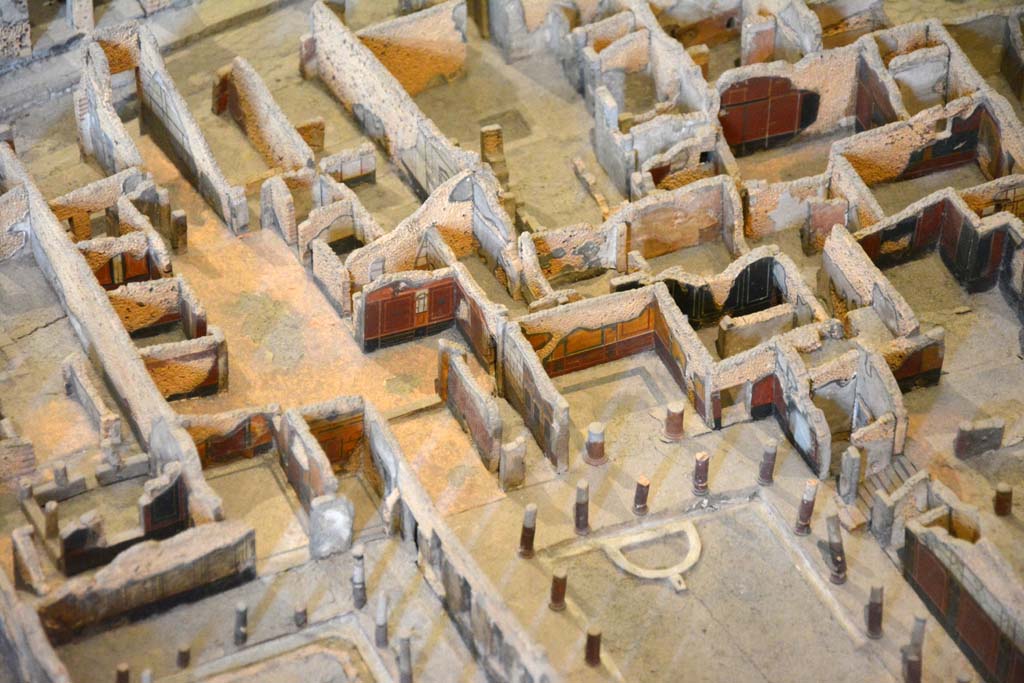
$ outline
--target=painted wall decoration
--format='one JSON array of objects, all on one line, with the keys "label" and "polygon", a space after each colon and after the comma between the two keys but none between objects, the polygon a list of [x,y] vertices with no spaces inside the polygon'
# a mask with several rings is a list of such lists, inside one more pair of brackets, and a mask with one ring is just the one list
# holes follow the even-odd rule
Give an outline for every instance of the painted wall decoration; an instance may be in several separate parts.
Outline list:
[{"label": "painted wall decoration", "polygon": [[819,93],[794,88],[790,79],[783,77],[754,77],[730,86],[721,95],[721,107],[719,118],[725,137],[735,156],[743,156],[784,144],[813,123],[817,118],[820,101]]},{"label": "painted wall decoration", "polygon": [[897,116],[890,100],[888,94],[875,71],[868,66],[864,58],[858,56],[857,77],[856,108],[855,113],[856,121],[855,126],[856,132],[860,132],[881,126],[897,120]]},{"label": "painted wall decoration", "polygon": [[981,607],[969,590],[948,567],[943,564],[935,553],[923,544],[912,529],[908,527],[903,551],[903,565],[904,575],[937,619],[972,662],[983,673],[985,680],[1006,683],[1024,680],[1024,653],[1013,643],[1012,634],[1001,633],[997,624]]}]

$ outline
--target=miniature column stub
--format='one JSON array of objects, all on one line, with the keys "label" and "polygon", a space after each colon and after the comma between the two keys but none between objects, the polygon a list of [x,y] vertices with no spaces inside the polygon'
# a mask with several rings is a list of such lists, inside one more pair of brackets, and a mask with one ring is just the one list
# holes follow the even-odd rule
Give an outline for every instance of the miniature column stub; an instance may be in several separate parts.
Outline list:
[{"label": "miniature column stub", "polygon": [[567,571],[565,567],[559,567],[553,572],[549,605],[550,609],[557,612],[564,611],[566,607],[565,598],[567,586]]},{"label": "miniature column stub", "polygon": [[180,644],[177,649],[176,662],[178,668],[186,668],[190,665],[191,655],[190,645],[185,644]]},{"label": "miniature column stub", "polygon": [[669,403],[667,406],[663,435],[666,441],[677,442],[683,439],[684,435],[684,421],[685,403],[681,401]]},{"label": "miniature column stub", "polygon": [[996,487],[994,502],[994,511],[997,516],[1008,516],[1012,514],[1012,504],[1013,490],[1011,486],[1004,482],[999,482]]},{"label": "miniature column stub", "polygon": [[589,516],[589,483],[585,480],[581,480],[577,483],[576,492],[575,513],[574,517],[575,523],[575,532],[579,535],[586,535],[590,533]]},{"label": "miniature column stub", "polygon": [[247,605],[243,602],[237,602],[235,608],[234,637],[234,645],[244,645],[247,639],[248,624],[247,619]]},{"label": "miniature column stub", "polygon": [[828,541],[831,568],[830,580],[833,584],[840,585],[846,582],[847,578],[847,564],[844,551],[839,518],[838,515],[833,514],[828,517],[826,521],[827,525]]},{"label": "miniature column stub", "polygon": [[600,665],[601,661],[601,630],[596,626],[592,625],[588,627],[586,636],[585,661],[587,665],[595,667]]},{"label": "miniature column stub", "polygon": [[865,617],[867,628],[867,634],[869,638],[878,639],[882,637],[883,631],[884,587],[880,586],[872,586],[869,601],[865,608]]},{"label": "miniature column stub", "polygon": [[758,484],[762,486],[772,486],[774,479],[774,473],[777,455],[778,441],[774,439],[770,439],[765,443],[759,470],[758,479]]},{"label": "miniature column stub", "polygon": [[799,507],[797,520],[794,531],[797,535],[804,536],[810,534],[810,523],[813,512],[818,486],[818,480],[814,479],[806,479],[804,490]]},{"label": "miniature column stub", "polygon": [[642,516],[648,514],[648,499],[650,487],[650,481],[647,477],[641,476],[637,478],[635,492],[634,496],[633,511],[637,516]]},{"label": "miniature column stub", "polygon": [[693,475],[693,481],[692,490],[695,496],[706,496],[708,492],[709,455],[703,451],[696,454]]},{"label": "miniature column stub", "polygon": [[588,426],[588,430],[584,454],[584,459],[589,465],[596,466],[604,466],[608,461],[605,452],[605,424],[598,422],[591,422]]},{"label": "miniature column stub", "polygon": [[536,528],[537,510],[536,504],[530,503],[525,507],[518,553],[520,557],[527,559],[534,557],[534,544]]},{"label": "miniature column stub", "polygon": [[399,674],[400,683],[412,683],[413,679],[411,653],[411,639],[408,632],[403,632],[399,638],[399,650],[398,654]]},{"label": "miniature column stub", "polygon": [[375,616],[375,645],[382,648],[388,646],[388,626],[387,622],[388,614],[388,603],[387,598],[383,593],[378,598]]},{"label": "miniature column stub", "polygon": [[365,578],[364,555],[364,548],[362,544],[358,544],[352,548],[353,568],[353,572],[351,581],[352,585],[353,602],[356,609],[361,609],[366,605],[367,597]]}]

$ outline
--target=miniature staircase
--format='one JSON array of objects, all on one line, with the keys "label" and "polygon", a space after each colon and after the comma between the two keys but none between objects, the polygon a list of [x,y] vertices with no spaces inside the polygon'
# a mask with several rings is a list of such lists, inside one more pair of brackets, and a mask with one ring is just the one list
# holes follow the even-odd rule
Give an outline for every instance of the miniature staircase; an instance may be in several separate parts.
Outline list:
[{"label": "miniature staircase", "polygon": [[858,498],[856,502],[857,507],[867,520],[870,520],[872,504],[875,491],[882,490],[889,495],[917,472],[918,468],[904,455],[895,456],[890,465],[876,474],[866,477],[858,490]]}]

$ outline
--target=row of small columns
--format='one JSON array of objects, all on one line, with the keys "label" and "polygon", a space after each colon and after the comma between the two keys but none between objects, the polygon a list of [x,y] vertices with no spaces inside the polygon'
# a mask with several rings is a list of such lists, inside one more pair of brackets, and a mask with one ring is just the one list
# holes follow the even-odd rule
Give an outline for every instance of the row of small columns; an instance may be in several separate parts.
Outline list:
[{"label": "row of small columns", "polygon": [[[830,582],[839,585],[847,581],[847,566],[839,517],[831,514],[826,520],[830,566]],[[916,618],[910,644],[903,648],[903,678],[906,683],[920,683],[925,619]],[[808,536],[819,485],[818,479],[808,479],[805,483],[793,530],[796,535]],[[882,586],[872,586],[869,601],[864,610],[866,630],[869,638],[878,639],[882,637],[884,590]],[[534,557],[538,508],[531,502],[525,508],[518,555],[526,559]],[[574,510],[574,529],[577,535],[584,536],[590,533],[589,514],[589,482],[582,480],[577,483]],[[565,611],[568,574],[563,566],[552,573],[549,607],[553,612]],[[778,442],[770,439],[764,446],[758,474],[758,485],[767,486],[773,485]],[[698,496],[708,496],[709,456],[705,451],[695,455],[692,482],[693,493]],[[596,462],[604,455],[603,426],[593,422],[589,427],[585,459]],[[588,627],[584,654],[586,665],[600,666],[601,630],[593,624]],[[638,516],[647,515],[650,483],[646,476],[636,479],[633,512]],[[681,435],[682,407],[676,410],[670,405],[665,424],[665,436]],[[1001,503],[1008,508],[1005,492],[1001,501],[999,497],[1004,488],[1000,486],[997,490],[996,502],[997,512]],[[970,681],[969,677],[958,676],[957,682]]]}]

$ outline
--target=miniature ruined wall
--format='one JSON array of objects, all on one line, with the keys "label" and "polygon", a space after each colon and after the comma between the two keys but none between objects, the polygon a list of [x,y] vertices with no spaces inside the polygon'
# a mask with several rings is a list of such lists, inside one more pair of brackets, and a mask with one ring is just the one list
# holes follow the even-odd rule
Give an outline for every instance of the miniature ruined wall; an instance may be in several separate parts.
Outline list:
[{"label": "miniature ruined wall", "polygon": [[711,278],[706,278],[690,275],[678,267],[669,268],[650,280],[665,282],[673,299],[694,328],[717,324],[724,315],[738,317],[764,310],[785,302],[794,305],[797,325],[828,319],[827,314],[805,282],[793,261],[774,246],[760,246],[738,257],[721,273]]},{"label": "miniature ruined wall", "polygon": [[27,235],[30,230],[30,215],[27,194],[23,188],[17,187],[6,188],[0,182],[0,261],[16,256],[28,242]]},{"label": "miniature ruined wall", "polygon": [[830,303],[834,314],[841,318],[848,311],[864,306],[871,306],[894,336],[904,336],[916,334],[919,330],[919,323],[913,311],[902,296],[875,266],[855,239],[843,227],[837,226],[832,230],[823,250],[821,272],[830,286],[827,292],[821,292]]},{"label": "miniature ruined wall", "polygon": [[186,530],[165,541],[149,541],[138,544],[127,550],[93,575],[71,579],[48,595],[39,606],[40,618],[50,637],[58,642],[66,640],[75,632],[86,626],[104,621],[165,600],[184,595],[212,584],[227,582],[251,575],[255,570],[255,534],[251,527],[238,520],[204,525]]},{"label": "miniature ruined wall", "polygon": [[799,133],[807,136],[831,133],[846,123],[853,108],[858,80],[859,47],[855,45],[810,55],[794,65],[781,62],[753,65],[732,70],[715,84],[721,95],[721,108],[718,115],[725,137],[734,153],[738,156],[781,145]]},{"label": "miniature ruined wall", "polygon": [[280,406],[271,405],[255,409],[247,408],[213,414],[184,415],[181,419],[181,424],[195,443],[197,452],[203,468],[215,467],[240,459],[249,459],[266,452],[274,446],[274,420],[280,413]]},{"label": "miniature ruined wall", "polygon": [[[382,498],[394,485],[393,470],[386,462],[382,462],[379,444],[380,415],[367,409],[369,405],[359,396],[348,396],[303,407],[298,410],[318,448],[311,448],[309,440],[305,440],[303,449],[309,463],[311,494],[323,490],[322,495],[333,495],[329,489],[334,484],[321,472],[347,474],[357,474]],[[304,433],[301,429],[290,423],[281,427],[286,430],[290,429],[300,435]]]},{"label": "miniature ruined wall", "polygon": [[249,222],[248,211],[243,188],[231,185],[224,175],[214,157],[204,136],[166,69],[156,40],[145,25],[134,25],[130,30],[118,26],[97,37],[110,60],[112,51],[125,48],[104,42],[105,38],[113,38],[112,42],[127,40],[136,41],[137,49],[136,75],[140,105],[141,124],[168,155],[222,219],[235,233],[246,232]]},{"label": "miniature ruined wall", "polygon": [[[382,264],[380,272],[395,273],[421,268],[429,262],[429,252],[442,253],[446,260],[434,261],[431,266],[451,265],[450,257],[457,259],[472,255],[482,255],[492,267],[500,268],[510,288],[518,284],[520,267],[516,251],[515,232],[507,216],[496,201],[497,182],[492,173],[478,170],[457,175],[446,183],[443,190],[432,194],[415,212],[392,231],[349,255],[345,263],[356,289],[370,281],[374,264]],[[444,248],[426,235],[434,229],[441,238]]]},{"label": "miniature ruined wall", "polygon": [[1010,307],[1016,314],[1022,325],[1024,325],[1024,226],[1011,226],[1008,232],[1011,247],[1008,251],[1003,269],[1000,276],[999,285],[1000,291]]},{"label": "miniature ruined wall", "polygon": [[163,397],[170,400],[213,394],[226,389],[228,381],[228,355],[226,342],[223,333],[216,326],[209,326],[207,335],[182,341],[147,346],[139,350],[139,354],[144,362],[147,370]]},{"label": "miniature ruined wall", "polygon": [[822,478],[829,474],[831,459],[831,434],[823,413],[812,401],[807,371],[798,354],[790,347],[780,344],[775,346],[777,384],[774,389],[773,403],[776,409],[775,415],[783,431],[813,472]]},{"label": "miniature ruined wall", "polygon": [[102,370],[125,414],[130,416],[137,436],[143,445],[148,443],[152,423],[159,417],[172,415],[171,409],[161,397],[140,358],[133,343],[122,326],[110,324],[116,315],[104,290],[98,284],[20,162],[6,145],[0,145],[0,179],[5,185],[16,184],[25,188],[33,228],[30,234],[32,250],[41,269],[58,296],[79,338],[94,364]]},{"label": "miniature ruined wall", "polygon": [[78,241],[75,246],[82,254],[99,283],[106,289],[114,289],[126,283],[157,279],[169,275],[170,262],[166,251],[150,251],[154,243],[144,232],[132,232],[118,237],[102,237]]},{"label": "miniature ruined wall", "polygon": [[353,184],[363,181],[376,182],[376,156],[375,147],[372,142],[364,142],[355,148],[347,149],[321,158],[318,165],[321,173],[329,176],[340,183]]},{"label": "miniature ruined wall", "polygon": [[575,27],[562,39],[558,49],[559,55],[566,77],[576,90],[582,92],[585,98],[592,97],[586,91],[583,78],[584,48],[590,47],[594,57],[616,41],[634,30],[636,26],[635,16],[632,11],[624,10],[601,20]]},{"label": "miniature ruined wall", "polygon": [[796,317],[794,307],[789,304],[781,304],[759,312],[734,318],[725,315],[720,321],[716,347],[720,358],[725,358],[753,347],[775,336],[793,329],[796,325]]},{"label": "miniature ruined wall", "polygon": [[1024,97],[1024,38],[1018,16],[1015,21],[1013,16],[1006,22],[1003,55],[1000,65],[1000,72],[1007,79],[1012,91],[1019,99]]},{"label": "miniature ruined wall", "polygon": [[32,50],[31,39],[31,26],[27,0],[12,0],[6,3],[0,16],[0,58],[15,58],[30,55]]},{"label": "miniature ruined wall", "polygon": [[902,100],[899,96],[898,85],[888,76],[876,49],[863,49],[858,55],[856,68],[855,119],[855,131],[859,132],[878,127],[897,120],[900,116],[893,101],[899,102],[902,108]]},{"label": "miniature ruined wall", "polygon": [[948,188],[938,191],[898,213],[854,234],[855,238],[872,261],[882,269],[920,256],[936,248],[950,271],[968,291],[980,291],[990,288],[996,283],[1007,245],[1006,225],[1009,221],[1018,220],[1007,214],[999,214],[980,219],[955,192]]},{"label": "miniature ruined wall", "polygon": [[[732,181],[728,176],[718,176],[694,182],[665,194],[659,193],[628,204],[610,217],[603,227],[608,236],[610,254],[623,254],[636,249],[645,258],[651,258],[708,242],[721,241],[735,257],[748,249],[743,236],[743,215],[742,206]],[[628,222],[628,242],[617,242],[616,238],[627,232],[615,229]]]},{"label": "miniature ruined wall", "polygon": [[[553,287],[591,277],[616,266],[615,252],[608,247],[609,231],[595,228],[588,224],[578,224],[529,234],[525,237],[533,244],[529,256],[524,254],[520,256],[524,262],[535,255],[536,262],[545,280]],[[613,260],[608,261],[609,251]]]},{"label": "miniature ruined wall", "polygon": [[293,126],[278,105],[255,69],[243,57],[235,57],[230,64],[216,73],[213,94],[213,112],[219,114],[227,111],[262,155],[268,167],[272,169],[291,170],[315,167],[314,153]]},{"label": "miniature ruined wall", "polygon": [[73,94],[79,144],[85,154],[95,159],[106,173],[113,174],[129,168],[142,166],[142,159],[137,147],[114,109],[110,75],[111,69],[106,55],[99,43],[91,43],[85,51],[81,82]]},{"label": "miniature ruined wall", "polygon": [[372,404],[366,403],[365,410],[368,439],[376,467],[380,470],[383,488],[381,495],[386,501],[393,501],[387,509],[401,532],[402,539],[418,557],[417,562],[429,587],[438,597],[463,639],[476,655],[478,661],[495,680],[515,680],[554,681],[557,677],[544,652],[530,639],[497,590],[440,515],[424,488],[409,466],[389,426]]},{"label": "miniature ruined wall", "polygon": [[455,312],[455,324],[464,337],[480,363],[489,371],[493,372],[497,361],[497,338],[500,325],[507,315],[506,309],[502,306],[493,304],[462,263],[454,263],[452,267],[460,299]]},{"label": "miniature ruined wall", "polygon": [[405,16],[375,24],[358,32],[357,36],[365,44],[411,96],[415,95],[439,83],[454,79],[462,73],[466,59],[466,0],[450,0]]},{"label": "miniature ruined wall", "polygon": [[958,538],[940,526],[932,525],[926,526],[912,519],[907,524],[903,563],[904,575],[940,623],[988,681],[1015,681],[1024,670],[1024,591],[1013,570],[989,541],[983,538],[974,543]]},{"label": "miniature ruined wall", "polygon": [[73,240],[92,238],[91,215],[117,206],[121,198],[150,182],[145,174],[133,166],[76,189],[49,202],[49,206],[58,220],[68,222]]},{"label": "miniature ruined wall", "polygon": [[869,415],[873,419],[854,429],[850,438],[851,445],[860,449],[865,455],[870,471],[878,471],[889,464],[893,456],[901,454],[904,449],[908,420],[899,386],[884,359],[877,354],[863,351],[859,353],[856,371],[856,400],[862,408],[857,411],[857,415]]},{"label": "miniature ruined wall", "polygon": [[502,444],[502,422],[496,400],[484,391],[473,376],[465,358],[466,349],[442,340],[439,344],[439,359],[437,391],[461,426],[469,435],[478,452],[485,467],[492,472],[497,472]]},{"label": "miniature ruined wall", "polygon": [[381,64],[370,50],[320,1],[311,10],[312,35],[315,42],[316,72],[336,97],[359,121],[367,135],[382,144],[396,164],[414,179],[423,195],[433,192],[436,188],[458,172],[472,168],[479,164],[479,155],[455,147],[419,109],[397,79]]},{"label": "miniature ruined wall", "polygon": [[827,169],[829,196],[846,200],[850,208],[846,213],[846,226],[851,232],[868,227],[882,219],[885,214],[874,195],[861,177],[846,158],[836,150],[836,144],[833,144],[833,150],[830,154],[830,173]]},{"label": "miniature ruined wall", "polygon": [[314,239],[310,244],[313,280],[339,316],[348,317],[352,314],[351,280],[348,272],[329,245],[321,239]]},{"label": "miniature ruined wall", "polygon": [[639,28],[617,39],[598,53],[591,49],[583,49],[582,82],[584,98],[588,103],[592,103],[596,89],[602,86],[608,89],[612,94],[620,111],[628,112],[625,100],[626,82],[630,74],[638,72],[648,72],[650,57],[650,32],[643,28]]},{"label": "miniature ruined wall", "polygon": [[989,178],[999,177],[1016,164],[1016,159],[1020,157],[1019,147],[993,116],[986,98],[981,93],[955,100],[942,107],[933,107],[923,111],[908,121],[899,121],[836,143],[834,152],[844,155],[869,187],[881,183],[910,179],[967,163],[978,163],[982,172]]},{"label": "miniature ruined wall", "polygon": [[651,6],[668,35],[687,45],[705,44],[711,46],[739,37],[742,20],[743,0],[728,0],[712,3],[692,3],[685,0],[652,0]]},{"label": "miniature ruined wall", "polygon": [[180,322],[186,337],[192,339],[204,336],[207,332],[208,324],[205,310],[187,284],[180,276],[155,280],[127,283],[108,293],[112,306],[125,328],[131,334],[157,327]]},{"label": "miniature ruined wall", "polygon": [[309,512],[312,500],[320,496],[336,494],[338,487],[338,481],[333,471],[332,465],[301,413],[294,409],[285,412],[280,419],[280,427],[276,432],[274,440],[281,458],[281,464],[292,487],[296,493],[304,509]]},{"label": "miniature ruined wall", "polygon": [[547,458],[561,472],[568,467],[569,413],[568,403],[555,387],[517,322],[508,322],[502,325],[498,347],[500,353],[499,364],[499,395],[506,399],[520,414]]},{"label": "miniature ruined wall", "polygon": [[637,171],[651,171],[651,164],[667,167],[667,171],[674,172],[698,165],[701,153],[711,150],[715,143],[715,131],[702,107],[688,114],[661,113],[637,122],[624,134],[620,128],[619,117],[622,112],[608,88],[601,86],[596,89],[594,97],[594,111],[595,125],[593,137],[595,152],[599,162],[620,192],[628,196],[632,175]]},{"label": "miniature ruined wall", "polygon": [[106,440],[115,445],[122,442],[121,417],[108,407],[92,378],[91,371],[84,356],[76,353],[65,360],[62,364],[62,373],[66,393],[74,398],[82,406],[102,440]]},{"label": "miniature ruined wall", "polygon": [[[654,350],[661,343],[662,354],[671,373],[682,386],[683,370],[678,366],[679,360],[669,349],[672,336],[662,316],[661,303],[655,295],[655,288],[643,288],[614,294],[598,299],[580,301],[529,315],[517,320],[525,337],[533,347],[545,371],[551,378],[644,351]],[[660,326],[662,334],[658,335],[655,330]],[[681,354],[677,344],[674,351]],[[685,357],[681,364],[685,368]]]},{"label": "miniature ruined wall", "polygon": [[418,336],[433,334],[454,323],[459,297],[454,277],[448,268],[434,271],[411,271],[383,276],[364,286],[362,292],[354,298],[353,319],[357,338],[366,352]]},{"label": "miniature ruined wall", "polygon": [[11,584],[6,572],[0,572],[0,651],[16,676],[22,680],[37,683],[71,683],[70,674],[55,652],[44,631],[39,617],[31,606],[21,600]]}]

